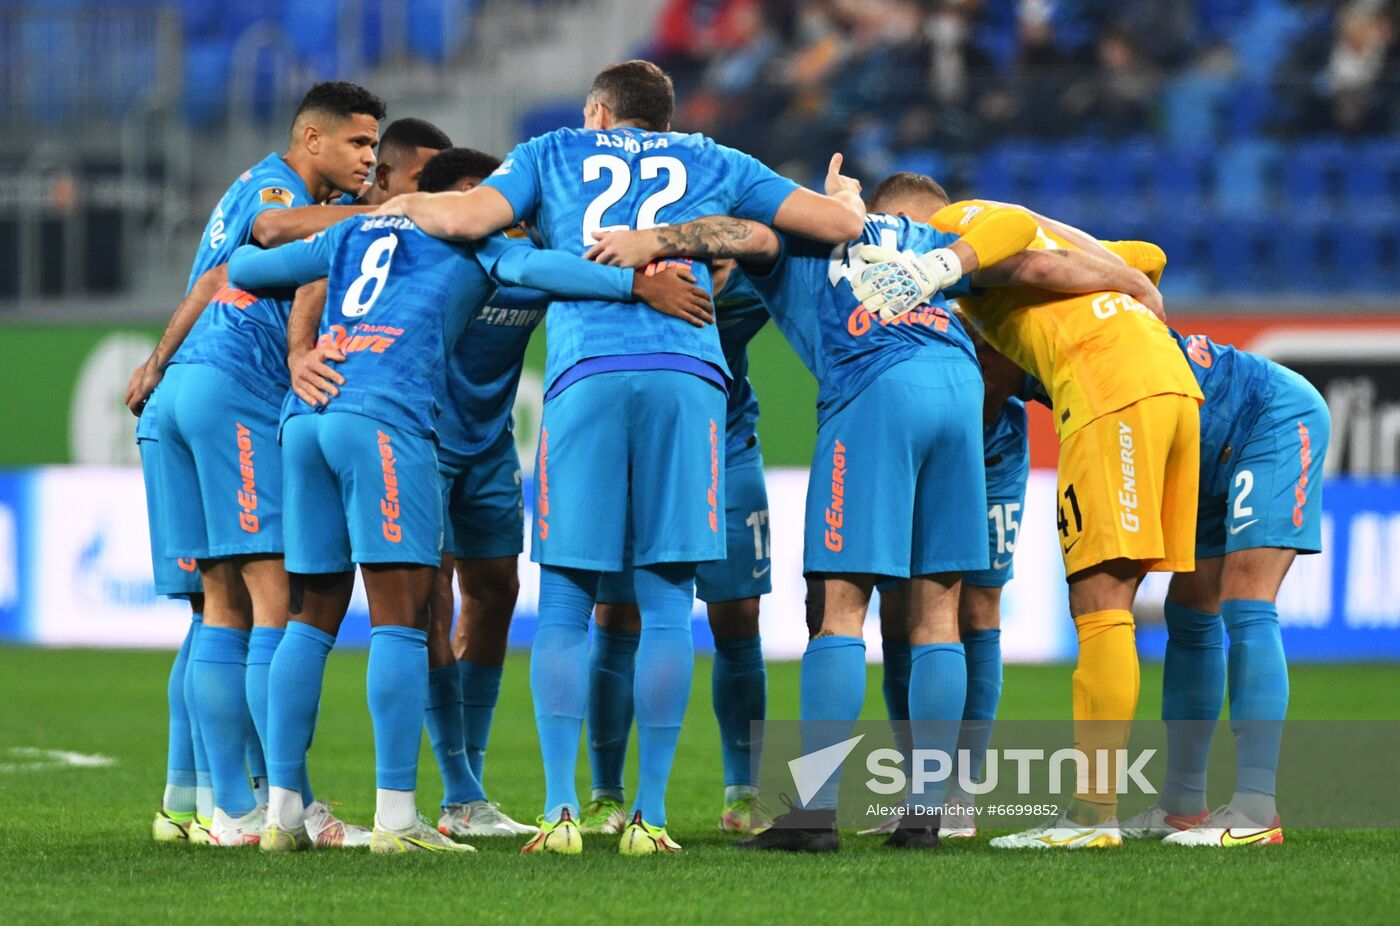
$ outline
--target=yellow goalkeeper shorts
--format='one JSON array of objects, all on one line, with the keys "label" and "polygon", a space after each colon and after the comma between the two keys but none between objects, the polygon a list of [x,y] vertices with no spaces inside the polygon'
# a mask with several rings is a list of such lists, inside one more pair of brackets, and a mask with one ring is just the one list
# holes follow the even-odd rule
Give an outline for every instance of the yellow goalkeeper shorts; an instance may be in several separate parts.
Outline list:
[{"label": "yellow goalkeeper shorts", "polygon": [[1140,561],[1144,571],[1193,571],[1200,460],[1199,407],[1195,399],[1182,395],[1164,394],[1145,398],[1114,412],[1099,417],[1070,435],[1061,443],[1058,470],[1058,525],[1067,576],[1100,563],[1119,558]]}]

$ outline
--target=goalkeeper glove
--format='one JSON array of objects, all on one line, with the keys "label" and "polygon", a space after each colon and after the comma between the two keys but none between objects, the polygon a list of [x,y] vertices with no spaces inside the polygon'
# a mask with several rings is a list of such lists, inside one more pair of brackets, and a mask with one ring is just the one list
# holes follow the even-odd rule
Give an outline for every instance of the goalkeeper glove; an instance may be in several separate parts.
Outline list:
[{"label": "goalkeeper glove", "polygon": [[962,276],[961,260],[950,248],[941,248],[921,255],[911,250],[900,251],[873,245],[861,245],[856,255],[868,265],[853,286],[854,294],[868,310],[878,315],[882,321],[888,321],[920,306],[937,293],[959,281]]}]

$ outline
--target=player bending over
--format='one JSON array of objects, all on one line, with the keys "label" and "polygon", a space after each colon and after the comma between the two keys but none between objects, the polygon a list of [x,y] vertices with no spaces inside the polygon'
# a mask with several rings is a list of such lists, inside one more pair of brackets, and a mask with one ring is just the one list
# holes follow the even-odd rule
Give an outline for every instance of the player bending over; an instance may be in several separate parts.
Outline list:
[{"label": "player bending over", "polygon": [[[984,378],[983,449],[987,495],[988,569],[965,572],[958,604],[958,627],[966,658],[967,691],[958,743],[958,760],[949,784],[939,831],[940,838],[973,838],[977,833],[974,798],[961,786],[962,776],[973,782],[981,775],[1002,689],[1000,601],[1003,587],[1014,577],[1013,561],[1029,472],[1028,426],[1025,402],[1039,394],[1039,384],[991,347],[968,323]],[[880,612],[883,656],[883,693],[897,744],[904,756],[910,755],[907,716],[910,651],[906,618],[907,590],[901,582],[881,586]],[[900,823],[897,814],[860,835],[888,835]],[[964,770],[961,760],[964,750],[970,758]],[[931,210],[921,209],[916,214],[930,214]]]},{"label": "player bending over", "polygon": [[[1080,652],[1072,683],[1076,746],[1085,756],[1125,748],[1138,696],[1139,678],[1131,605],[1144,571],[1191,571],[1199,445],[1199,389],[1166,326],[1159,320],[1160,295],[1142,272],[1097,258],[1085,258],[1101,271],[1084,275],[1081,288],[1058,287],[1083,294],[1058,297],[1046,293],[1030,275],[1013,285],[977,293],[958,301],[992,346],[1047,386],[1060,440],[1058,490],[1061,543],[1069,585],[1070,610],[1078,632]],[[1110,760],[1106,772],[1094,761],[1068,812],[1046,826],[991,840],[999,848],[1078,848],[1122,845],[1116,814],[1116,764]],[[913,254],[866,249],[868,259],[891,261],[859,287],[868,304],[886,308],[894,288],[911,287],[917,293],[937,288],[941,264]],[[968,233],[1007,207],[981,201],[966,201],[940,208],[931,221],[936,227]],[[1083,233],[1039,217],[1034,249],[1082,250],[1096,245]],[[1111,274],[1122,282],[1105,288],[1102,274]],[[900,308],[912,300],[897,296]]]},{"label": "player bending over", "polygon": [[[1283,843],[1274,797],[1281,735],[1290,689],[1276,606],[1278,590],[1297,554],[1320,552],[1323,467],[1330,436],[1330,418],[1325,401],[1308,381],[1282,365],[1201,336],[1173,334],[1206,396],[1201,411],[1200,481],[1195,572],[1174,575],[1165,601],[1168,639],[1163,681],[1163,715],[1168,731],[1167,775],[1156,806],[1122,824],[1126,838],[1163,838],[1168,844],[1229,847]],[[1237,771],[1234,795],[1227,805],[1207,814],[1206,775],[1211,739],[1229,680],[1230,723],[1236,740]],[[1167,258],[1158,248],[1147,246],[1123,257],[1152,276],[1159,277]]]}]

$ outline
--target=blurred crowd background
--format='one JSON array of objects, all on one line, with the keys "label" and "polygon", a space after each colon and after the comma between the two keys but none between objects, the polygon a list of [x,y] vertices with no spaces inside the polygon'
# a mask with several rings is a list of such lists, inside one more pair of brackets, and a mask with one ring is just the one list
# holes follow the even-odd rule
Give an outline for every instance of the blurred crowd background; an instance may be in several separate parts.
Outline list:
[{"label": "blurred crowd background", "polygon": [[403,0],[42,0],[0,6],[0,257],[17,271],[0,275],[0,312],[51,311],[109,296],[144,305],[182,277],[188,242],[229,177],[283,141],[288,110],[310,82],[335,76],[360,80],[390,101],[390,116],[420,114],[443,124],[457,141],[501,152],[521,137],[577,122],[580,96],[597,65],[628,55],[650,56],[672,71],[680,98],[677,129],[707,132],[809,183],[836,149],[868,183],[897,168],[931,173],[957,193],[1020,201],[1110,236],[1152,236],[1174,256],[1167,287],[1185,301],[1316,294],[1381,303],[1400,286],[1400,6],[1396,0]]}]

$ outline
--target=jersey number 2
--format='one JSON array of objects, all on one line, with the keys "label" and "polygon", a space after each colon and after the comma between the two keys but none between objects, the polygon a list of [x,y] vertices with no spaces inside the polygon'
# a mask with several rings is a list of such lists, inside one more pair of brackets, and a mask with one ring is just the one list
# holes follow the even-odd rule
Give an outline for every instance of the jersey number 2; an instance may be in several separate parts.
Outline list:
[{"label": "jersey number 2", "polygon": [[655,180],[664,169],[667,175],[667,182],[665,186],[642,201],[634,225],[602,225],[603,215],[628,193],[633,179],[630,164],[619,156],[608,154],[594,154],[583,161],[583,182],[588,183],[600,180],[605,172],[609,175],[609,186],[591,201],[585,211],[582,224],[582,238],[585,248],[598,243],[593,236],[595,232],[650,228],[666,224],[656,221],[660,210],[681,200],[686,191],[688,179],[685,164],[672,156],[647,156],[638,161],[639,175],[642,180]]}]

